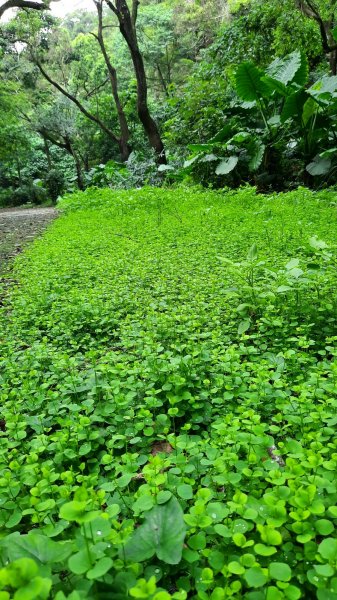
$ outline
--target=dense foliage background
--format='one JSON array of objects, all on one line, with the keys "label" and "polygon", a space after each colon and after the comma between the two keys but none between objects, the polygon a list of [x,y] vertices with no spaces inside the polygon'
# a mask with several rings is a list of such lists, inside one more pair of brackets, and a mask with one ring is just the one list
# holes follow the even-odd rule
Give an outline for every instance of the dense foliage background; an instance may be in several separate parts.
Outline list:
[{"label": "dense foliage background", "polygon": [[[237,186],[248,181],[262,190],[291,188],[303,184],[315,188],[336,183],[336,61],[335,2],[286,0],[281,4],[276,0],[214,1],[142,0],[137,7],[136,34],[147,77],[148,107],[156,139],[151,138],[144,115],[139,109],[139,75],[134,69],[130,49],[120,30],[118,19],[107,2],[93,2],[93,11],[70,14],[62,21],[52,17],[48,11],[21,9],[13,20],[1,24],[0,51],[1,86],[0,91],[0,200],[0,204],[54,201],[63,190],[108,185],[121,188],[186,181],[214,187]],[[252,72],[268,77],[270,81],[255,85],[254,93],[238,83],[237,72],[246,68],[247,81],[252,82]],[[274,61],[291,55],[287,71]]]}]

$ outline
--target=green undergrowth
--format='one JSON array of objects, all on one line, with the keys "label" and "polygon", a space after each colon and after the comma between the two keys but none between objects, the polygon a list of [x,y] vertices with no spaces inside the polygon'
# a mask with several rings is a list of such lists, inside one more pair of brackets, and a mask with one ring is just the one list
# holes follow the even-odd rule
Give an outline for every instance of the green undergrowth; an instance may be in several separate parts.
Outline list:
[{"label": "green undergrowth", "polygon": [[337,195],[333,192],[314,193],[304,190],[262,198],[252,188],[229,193],[188,190],[145,189],[133,191],[90,190],[63,199],[61,216],[15,263],[13,278],[16,282],[1,311],[0,511],[1,533],[0,600],[137,598],[161,600],[244,598],[255,600],[337,599],[337,438],[337,314],[336,310],[337,260]]}]

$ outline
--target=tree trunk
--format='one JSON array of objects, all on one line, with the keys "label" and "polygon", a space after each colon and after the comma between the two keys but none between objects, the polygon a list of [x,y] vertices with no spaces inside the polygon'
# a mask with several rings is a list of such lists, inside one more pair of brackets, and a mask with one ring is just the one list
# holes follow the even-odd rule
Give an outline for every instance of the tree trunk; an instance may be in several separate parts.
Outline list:
[{"label": "tree trunk", "polygon": [[64,150],[70,155],[71,155],[74,160],[77,178],[77,185],[80,190],[84,190],[85,188],[82,170],[81,161],[78,155],[74,149],[71,141],[69,137],[67,136],[62,137],[63,142],[53,136],[47,129],[43,127],[37,130],[40,135],[46,140],[49,140],[51,143]]},{"label": "tree trunk", "polygon": [[72,151],[72,155],[75,163],[76,173],[77,179],[77,183],[79,190],[83,191],[85,188],[83,177],[82,169],[80,160],[77,155],[74,151]]},{"label": "tree trunk", "polygon": [[295,4],[301,12],[309,18],[315,20],[319,27],[323,51],[324,51],[329,61],[330,69],[332,75],[337,75],[337,46],[332,32],[335,26],[334,14],[332,14],[328,20],[324,20],[315,3],[310,0],[295,0]]},{"label": "tree trunk", "polygon": [[335,50],[330,53],[329,60],[330,68],[332,75],[336,75],[337,73],[337,51]]},{"label": "tree trunk", "polygon": [[108,71],[112,92],[117,112],[120,130],[120,138],[118,142],[120,151],[121,159],[123,162],[127,161],[131,153],[131,149],[129,145],[130,133],[125,113],[119,96],[118,87],[118,82],[117,73],[111,62],[106,49],[103,32],[103,9],[102,0],[95,0],[98,16],[98,34],[95,36],[100,46]]},{"label": "tree trunk", "polygon": [[331,74],[336,76],[337,72],[337,50],[334,38],[332,32],[334,25],[333,16],[330,21],[325,23],[326,31],[326,35],[330,49],[330,51],[328,55]]},{"label": "tree trunk", "polygon": [[85,188],[83,176],[82,169],[81,161],[78,155],[74,149],[72,144],[69,138],[66,138],[66,144],[65,144],[68,149],[68,151],[72,156],[74,160],[76,171],[77,179],[77,183],[79,190],[83,191]]},{"label": "tree trunk", "polygon": [[151,116],[148,105],[148,91],[147,82],[143,58],[139,48],[136,30],[136,23],[139,0],[133,0],[132,5],[132,17],[129,8],[125,0],[116,0],[114,5],[110,0],[105,0],[109,7],[118,18],[120,30],[123,37],[128,45],[133,64],[137,82],[137,109],[139,118],[143,126],[150,143],[156,154],[158,164],[166,164],[167,162],[164,147],[157,124]]},{"label": "tree trunk", "polygon": [[44,147],[47,160],[48,164],[48,170],[51,170],[52,168],[52,164],[50,151],[47,138],[44,135],[43,137],[44,143]]},{"label": "tree trunk", "polygon": [[159,63],[156,64],[156,65],[160,81],[164,92],[166,97],[169,97],[168,89]]},{"label": "tree trunk", "polygon": [[138,47],[133,47],[132,56],[137,82],[137,109],[139,118],[149,139],[150,144],[155,151],[157,156],[157,162],[160,164],[167,164],[165,153],[164,146],[156,123],[152,117],[148,108],[147,93],[147,83],[143,60],[142,56]]}]

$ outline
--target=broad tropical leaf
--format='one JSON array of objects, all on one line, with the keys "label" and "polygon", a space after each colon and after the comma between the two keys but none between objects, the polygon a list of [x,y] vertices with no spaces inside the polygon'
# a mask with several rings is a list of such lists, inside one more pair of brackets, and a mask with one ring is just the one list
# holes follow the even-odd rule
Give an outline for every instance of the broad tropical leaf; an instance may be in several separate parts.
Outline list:
[{"label": "broad tropical leaf", "polygon": [[276,92],[282,96],[286,96],[290,92],[287,89],[286,85],[280,81],[269,76],[264,76],[263,78],[262,76],[262,80],[267,86],[271,92]]},{"label": "broad tropical leaf", "polygon": [[201,160],[201,162],[210,162],[215,161],[219,159],[219,157],[213,153],[209,153],[211,154],[206,154]]},{"label": "broad tropical leaf", "polygon": [[233,127],[232,125],[226,124],[214,137],[209,140],[209,144],[213,144],[218,142],[222,142],[227,139],[229,138],[232,133]]},{"label": "broad tropical leaf", "polygon": [[202,157],[202,154],[200,153],[196,155],[185,161],[183,167],[186,168],[190,167],[191,166],[196,162]]},{"label": "broad tropical leaf", "polygon": [[238,67],[236,75],[236,90],[239,97],[246,101],[255,101],[264,96],[269,95],[269,89],[261,79],[263,76],[263,72],[250,62],[244,62]]},{"label": "broad tropical leaf", "polygon": [[260,166],[263,160],[264,155],[265,151],[265,146],[261,141],[257,140],[255,140],[251,145],[249,149],[251,158],[248,164],[249,170],[252,171],[256,171]]},{"label": "broad tropical leaf", "polygon": [[225,159],[220,162],[216,169],[216,174],[219,175],[225,175],[229,173],[234,169],[238,162],[238,157],[236,156],[231,156],[227,159]]},{"label": "broad tropical leaf", "polygon": [[165,164],[163,164],[158,167],[158,172],[174,171],[174,167],[171,165]]},{"label": "broad tropical leaf", "polygon": [[276,80],[286,85],[294,80],[294,77],[301,67],[302,63],[302,59],[300,51],[295,51],[283,58],[278,58],[273,61],[269,66],[266,71],[267,75]]},{"label": "broad tropical leaf", "polygon": [[309,66],[308,61],[306,56],[302,51],[301,53],[301,64],[294,77],[292,81],[292,83],[294,83],[302,87],[306,84],[308,80],[309,70]]},{"label": "broad tropical leaf", "polygon": [[323,158],[318,155],[317,155],[312,162],[307,165],[306,170],[313,176],[317,176],[326,174],[330,171],[331,165],[331,159],[329,158]]},{"label": "broad tropical leaf", "polygon": [[326,76],[321,79],[308,89],[308,93],[315,98],[322,100],[331,100],[331,95],[337,93],[337,76]]},{"label": "broad tropical leaf", "polygon": [[247,141],[247,139],[251,137],[251,133],[245,132],[246,131],[241,131],[237,133],[229,140],[228,139],[227,145],[234,144],[240,144],[243,142]]},{"label": "broad tropical leaf", "polygon": [[330,148],[330,149],[323,152],[318,155],[322,158],[324,158],[332,156],[336,156],[337,154],[337,147],[333,147],[335,148]]},{"label": "broad tropical leaf", "polygon": [[158,505],[146,513],[144,522],[134,533],[124,548],[123,555],[128,560],[136,562],[142,562],[150,558],[156,554],[159,559],[169,564],[178,564],[181,559],[184,540],[186,533],[186,527],[183,516],[183,511],[177,499],[173,496],[167,503]]},{"label": "broad tropical leaf", "polygon": [[281,122],[285,122],[290,118],[294,119],[301,120],[302,118],[303,107],[308,97],[304,90],[300,90],[287,97],[286,101],[285,101],[281,115]]},{"label": "broad tropical leaf", "polygon": [[312,98],[308,98],[303,106],[302,119],[305,126],[314,114],[315,115],[319,107],[318,106],[317,102]]},{"label": "broad tropical leaf", "polygon": [[189,150],[190,150],[193,152],[211,152],[213,149],[214,144],[212,143],[202,143],[198,144],[190,144],[187,146]]}]

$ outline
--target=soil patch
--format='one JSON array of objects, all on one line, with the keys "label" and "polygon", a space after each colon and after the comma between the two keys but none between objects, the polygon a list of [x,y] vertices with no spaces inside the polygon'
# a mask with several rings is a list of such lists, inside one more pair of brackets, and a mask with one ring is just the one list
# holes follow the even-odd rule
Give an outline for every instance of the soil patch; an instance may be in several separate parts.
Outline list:
[{"label": "soil patch", "polygon": [[20,253],[25,245],[31,241],[45,229],[49,222],[57,217],[57,211],[53,208],[31,208],[27,209],[16,208],[12,209],[0,209],[0,275],[6,271],[10,263],[10,260]]}]

